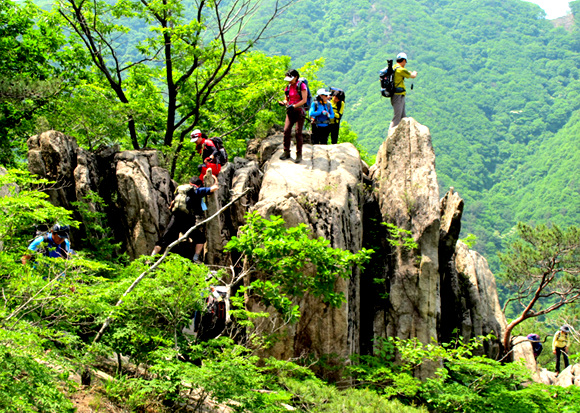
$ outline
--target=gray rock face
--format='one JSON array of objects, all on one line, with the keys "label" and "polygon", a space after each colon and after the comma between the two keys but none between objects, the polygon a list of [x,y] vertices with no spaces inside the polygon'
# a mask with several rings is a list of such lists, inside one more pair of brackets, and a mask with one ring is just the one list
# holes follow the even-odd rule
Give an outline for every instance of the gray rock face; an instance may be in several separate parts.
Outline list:
[{"label": "gray rock face", "polygon": [[553,384],[559,386],[564,387],[568,387],[573,385],[580,386],[580,364],[577,364],[569,366],[560,373],[555,379]]},{"label": "gray rock face", "polygon": [[125,244],[130,257],[135,258],[141,255],[148,254],[153,248],[161,230],[169,220],[170,212],[168,207],[173,197],[170,190],[174,188],[167,170],[160,168],[157,151],[127,151],[117,153],[114,157],[118,196],[115,204],[120,214],[125,236]]},{"label": "gray rock face", "polygon": [[435,171],[435,157],[428,128],[420,124],[411,118],[405,118],[383,144],[379,150],[376,163],[371,169],[371,176],[378,189],[378,201],[384,222],[393,224],[400,228],[411,231],[413,239],[419,244],[417,250],[412,252],[399,247],[393,248],[390,261],[384,270],[385,283],[389,286],[386,291],[389,295],[389,306],[376,312],[374,329],[379,336],[396,336],[402,338],[411,338],[416,337],[425,344],[437,336],[437,320],[440,312],[439,279],[439,259],[438,255],[440,220],[439,191]]},{"label": "gray rock face", "polygon": [[[507,325],[498,301],[495,281],[485,259],[458,241],[464,202],[452,188],[440,201],[435,168],[435,157],[428,128],[406,117],[380,147],[375,165],[367,169],[353,144],[309,145],[306,138],[303,151],[304,159],[300,164],[278,160],[282,150],[282,133],[278,129],[265,139],[250,141],[247,150],[248,159],[237,158],[224,167],[219,177],[220,190],[208,198],[208,217],[248,187],[252,190],[218,219],[207,226],[207,263],[224,266],[238,263],[239,256],[224,254],[223,247],[245,222],[244,215],[249,210],[257,210],[262,216],[281,215],[289,227],[304,223],[310,227],[314,236],[329,239],[331,246],[356,251],[364,247],[376,250],[364,273],[354,268],[350,280],[338,280],[336,290],[344,294],[348,301],[339,309],[329,308],[317,299],[307,296],[299,300],[303,317],[296,325],[286,326],[276,318],[257,328],[266,331],[283,326],[287,334],[268,353],[280,358],[292,358],[310,354],[316,356],[334,354],[344,358],[356,353],[371,354],[375,339],[388,337],[417,338],[425,344],[435,339],[446,343],[453,338],[456,327],[466,339],[492,332],[499,337]],[[53,203],[70,209],[70,202],[83,198],[91,191],[97,192],[109,206],[105,211],[117,240],[121,240],[132,258],[149,253],[167,225],[170,215],[169,206],[176,186],[165,169],[160,166],[157,151],[125,151],[110,147],[94,154],[79,148],[73,140],[53,130],[29,139],[29,167],[32,172],[58,182],[50,194]],[[390,244],[387,223],[409,231],[418,246],[412,250]],[[487,343],[482,353],[495,357],[501,352],[499,342]],[[430,375],[436,366],[425,364],[416,373],[420,378]],[[263,310],[257,303],[248,302],[250,310]]]},{"label": "gray rock face", "polygon": [[28,167],[30,172],[44,178],[57,183],[53,188],[49,188],[45,190],[49,197],[51,203],[71,209],[70,200],[76,200],[74,176],[74,170],[77,165],[76,153],[78,149],[78,145],[74,139],[66,136],[60,132],[54,131],[48,131],[39,135],[35,135],[27,140],[28,150]]},{"label": "gray rock face", "polygon": [[523,361],[526,367],[529,371],[533,373],[533,378],[535,381],[539,381],[540,374],[538,368],[533,352],[532,346],[530,341],[524,336],[519,336],[512,339],[513,349],[513,357],[514,361],[524,360]]},{"label": "gray rock face", "polygon": [[[57,131],[49,131],[32,137],[28,141],[29,151],[28,155],[30,172],[56,182],[55,187],[46,189],[52,204],[72,209],[71,202],[78,201],[89,202],[84,199],[92,190],[102,197],[109,206],[108,214],[111,231],[124,245],[131,258],[150,253],[160,233],[168,223],[170,213],[168,206],[172,199],[175,186],[166,170],[159,166],[157,151],[132,151],[120,152],[114,147],[95,153],[79,148],[74,138],[68,137]],[[73,245],[77,244],[82,237],[73,233]],[[92,211],[97,209],[97,205],[90,203],[89,207]],[[82,221],[82,217],[77,214],[75,219]]]},{"label": "gray rock face", "polygon": [[[454,262],[460,282],[467,287],[463,291],[466,298],[466,305],[464,309],[464,316],[470,320],[471,332],[465,331],[465,338],[492,333],[497,337],[501,336],[507,325],[506,320],[501,308],[497,294],[497,288],[494,276],[490,270],[486,259],[478,253],[469,249],[464,243],[458,241]],[[484,353],[493,358],[498,356],[501,350],[499,341],[485,342]]]},{"label": "gray rock face", "polygon": [[[357,252],[362,246],[362,192],[359,185],[362,173],[358,151],[350,144],[331,145],[305,145],[303,149],[304,160],[299,166],[290,161],[282,161],[278,159],[283,150],[276,151],[266,165],[258,202],[254,207],[262,216],[281,215],[288,227],[304,223],[310,227],[314,236],[329,239],[332,246]],[[277,357],[287,358],[310,354],[320,355],[333,353],[345,358],[359,349],[358,333],[359,273],[354,270],[350,281],[338,280],[336,290],[347,296],[347,301],[341,308],[335,309],[330,308],[318,300],[307,296],[300,300],[302,316],[298,324],[287,327],[288,335],[269,352]]]}]

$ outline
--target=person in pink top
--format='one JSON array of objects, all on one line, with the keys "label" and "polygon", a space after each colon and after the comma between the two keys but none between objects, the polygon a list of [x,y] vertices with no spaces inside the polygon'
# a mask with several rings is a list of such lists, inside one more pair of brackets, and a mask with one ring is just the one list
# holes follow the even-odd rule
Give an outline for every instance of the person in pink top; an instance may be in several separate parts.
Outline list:
[{"label": "person in pink top", "polygon": [[299,81],[299,74],[297,70],[293,69],[287,72],[284,80],[290,83],[285,89],[286,100],[277,102],[281,105],[286,107],[286,116],[284,130],[284,151],[280,158],[282,160],[290,159],[290,147],[292,131],[292,127],[296,124],[296,156],[295,163],[300,163],[302,160],[302,150],[303,142],[302,131],[305,119],[304,105],[306,104],[308,95],[306,83]]}]

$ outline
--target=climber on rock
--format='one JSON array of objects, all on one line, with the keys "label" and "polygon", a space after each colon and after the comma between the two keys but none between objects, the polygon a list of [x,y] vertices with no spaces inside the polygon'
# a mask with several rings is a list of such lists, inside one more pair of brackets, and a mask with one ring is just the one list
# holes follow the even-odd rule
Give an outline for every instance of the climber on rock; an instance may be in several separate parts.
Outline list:
[{"label": "climber on rock", "polygon": [[[164,233],[160,239],[156,244],[151,254],[152,256],[159,253],[172,242],[179,238],[180,233],[185,233],[199,221],[203,221],[205,211],[207,208],[203,199],[207,195],[214,192],[219,189],[218,183],[208,187],[202,187],[203,183],[198,177],[192,177],[188,184],[181,185],[177,188],[175,197],[169,207],[172,212],[169,223]],[[193,258],[194,263],[199,261],[201,252],[206,241],[204,226],[198,228],[190,235],[195,245],[195,252]]]},{"label": "climber on rock", "polygon": [[198,129],[195,129],[191,134],[191,142],[196,144],[196,152],[201,155],[203,162],[199,167],[200,171],[199,177],[202,181],[208,169],[212,170],[213,175],[217,177],[221,170],[221,165],[219,161],[219,151],[214,142],[210,139]]},{"label": "climber on rock", "polygon": [[67,259],[69,255],[72,251],[70,247],[69,234],[70,226],[57,224],[51,228],[50,233],[38,236],[32,241],[28,247],[30,253],[26,254],[21,258],[21,262],[25,264],[33,258],[33,252],[41,253],[47,257],[56,258],[62,258]]},{"label": "climber on rock", "polygon": [[286,108],[286,116],[284,130],[284,138],[283,143],[284,151],[280,158],[282,160],[290,159],[290,148],[293,126],[296,125],[295,131],[296,143],[296,156],[295,163],[300,163],[302,160],[302,154],[303,140],[302,131],[305,119],[305,111],[304,109],[308,99],[308,90],[307,83],[300,80],[300,76],[298,70],[292,69],[287,72],[284,80],[289,83],[284,90],[286,99],[277,103]]},{"label": "climber on rock", "polygon": [[562,353],[565,367],[566,369],[569,365],[569,360],[568,356],[569,352],[569,341],[570,327],[567,325],[563,325],[554,335],[552,346],[553,354],[557,355],[556,356],[556,373],[560,373],[560,356]]},{"label": "climber on rock", "polygon": [[532,346],[534,358],[537,360],[543,349],[543,344],[542,344],[540,336],[538,334],[532,333],[527,336],[527,338],[530,342]]},{"label": "climber on rock", "polygon": [[402,118],[406,117],[405,102],[406,91],[404,81],[405,78],[417,78],[417,71],[412,72],[405,68],[407,61],[407,57],[406,53],[400,52],[396,58],[397,64],[392,68],[395,72],[394,77],[394,82],[395,92],[391,99],[391,104],[394,110],[394,115],[391,123],[390,128],[396,127],[400,122]]}]

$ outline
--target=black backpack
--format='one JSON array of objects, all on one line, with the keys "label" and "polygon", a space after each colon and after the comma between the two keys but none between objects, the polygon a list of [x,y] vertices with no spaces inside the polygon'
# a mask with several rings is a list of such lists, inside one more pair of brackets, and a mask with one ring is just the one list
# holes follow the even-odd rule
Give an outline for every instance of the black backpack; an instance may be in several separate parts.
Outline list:
[{"label": "black backpack", "polygon": [[228,155],[223,145],[223,140],[219,137],[212,137],[211,140],[215,146],[218,152],[218,159],[216,160],[218,164],[223,166],[224,165],[228,162]]},{"label": "black backpack", "polygon": [[382,96],[388,98],[392,97],[395,93],[395,86],[394,82],[395,70],[393,70],[393,60],[388,60],[388,65],[383,69],[379,71],[379,75],[381,87],[381,92]]}]

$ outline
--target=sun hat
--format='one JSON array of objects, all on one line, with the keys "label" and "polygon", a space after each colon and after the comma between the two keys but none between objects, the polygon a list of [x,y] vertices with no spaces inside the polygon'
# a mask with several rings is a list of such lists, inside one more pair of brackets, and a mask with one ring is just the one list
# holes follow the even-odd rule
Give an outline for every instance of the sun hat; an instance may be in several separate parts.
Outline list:
[{"label": "sun hat", "polygon": [[396,60],[398,60],[403,59],[408,60],[407,55],[406,53],[402,52],[401,52],[397,55]]}]

